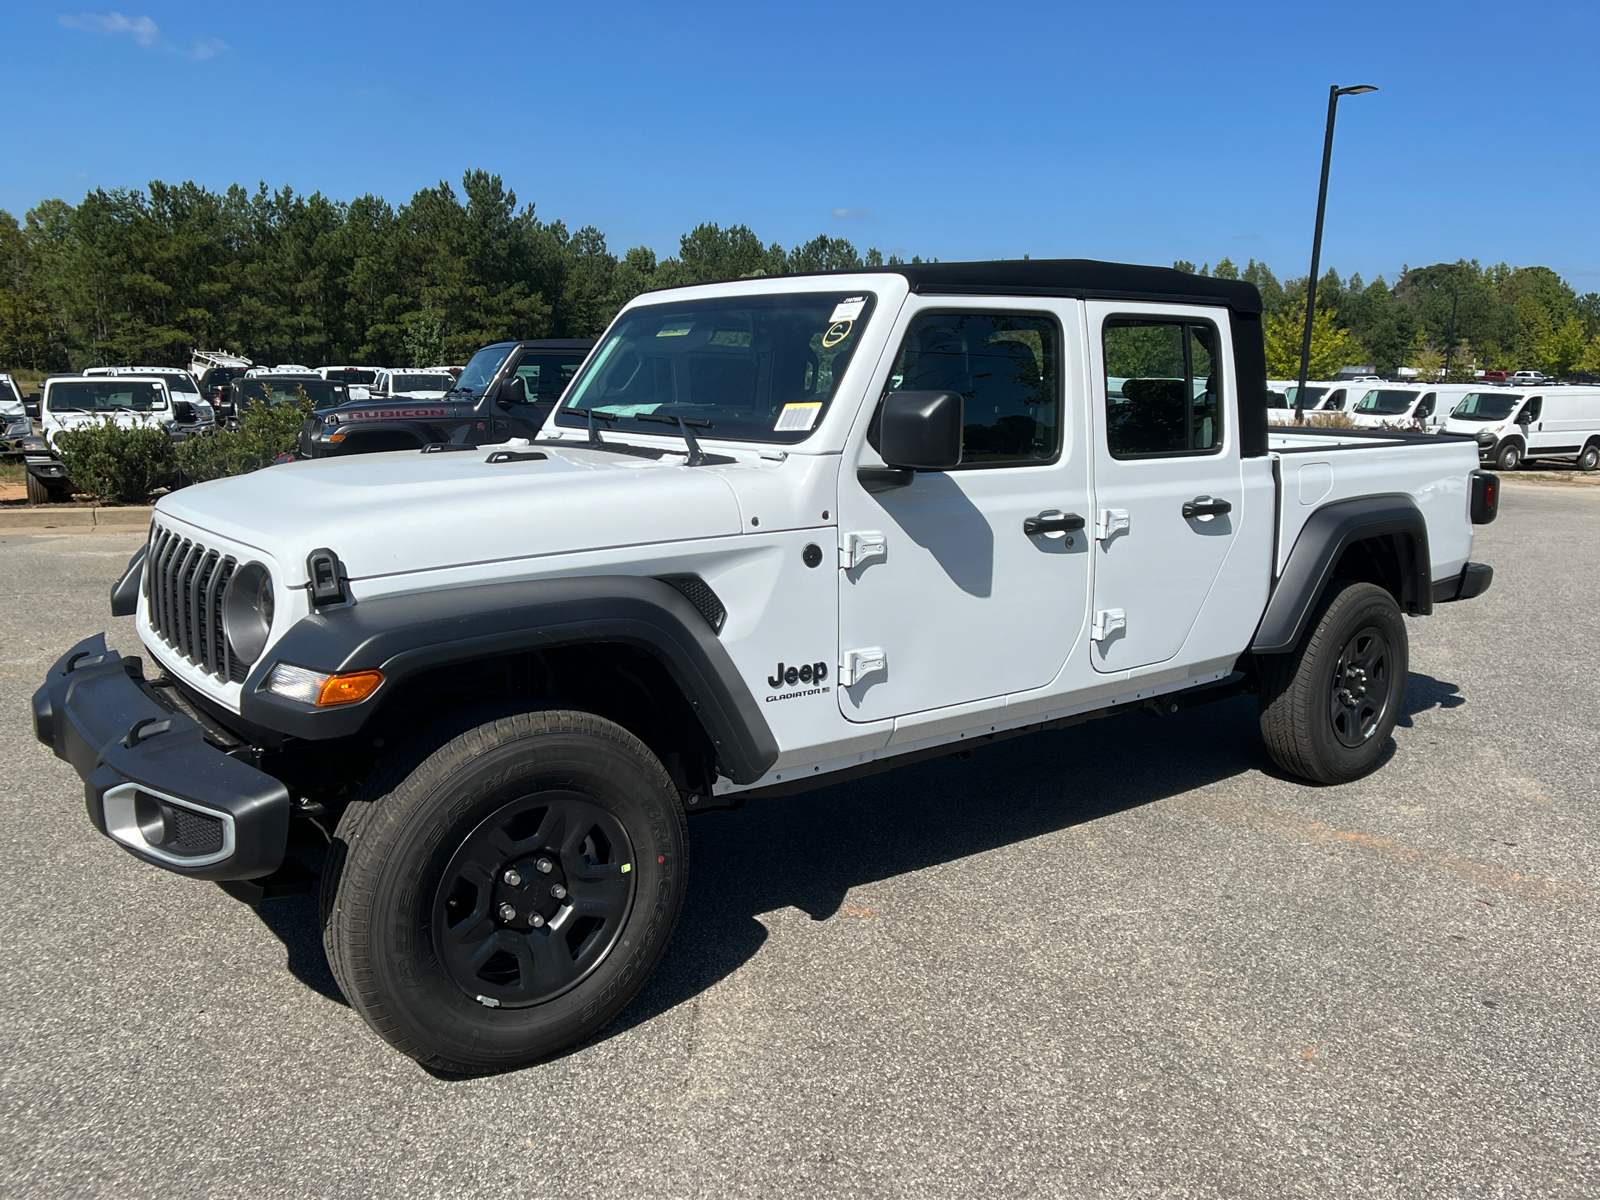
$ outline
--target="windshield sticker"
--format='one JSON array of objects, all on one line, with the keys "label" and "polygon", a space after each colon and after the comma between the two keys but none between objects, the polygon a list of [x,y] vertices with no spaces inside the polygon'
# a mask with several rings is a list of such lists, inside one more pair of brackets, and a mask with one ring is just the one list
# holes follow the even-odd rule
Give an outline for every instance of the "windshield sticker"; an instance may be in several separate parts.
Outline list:
[{"label": "windshield sticker", "polygon": [[839,302],[833,311],[829,319],[830,323],[845,321],[852,322],[860,317],[866,303],[866,297],[849,297]]},{"label": "windshield sticker", "polygon": [[781,411],[774,428],[776,432],[803,432],[811,430],[820,415],[821,402],[787,403]]},{"label": "windshield sticker", "polygon": [[664,324],[658,332],[655,337],[669,337],[686,336],[693,328],[693,321],[681,321]]},{"label": "windshield sticker", "polygon": [[743,347],[749,347],[752,342],[751,332],[738,330],[718,330],[710,337],[710,345],[725,345]]},{"label": "windshield sticker", "polygon": [[835,323],[824,334],[821,344],[823,348],[831,348],[849,337],[853,326],[853,320],[843,320]]}]

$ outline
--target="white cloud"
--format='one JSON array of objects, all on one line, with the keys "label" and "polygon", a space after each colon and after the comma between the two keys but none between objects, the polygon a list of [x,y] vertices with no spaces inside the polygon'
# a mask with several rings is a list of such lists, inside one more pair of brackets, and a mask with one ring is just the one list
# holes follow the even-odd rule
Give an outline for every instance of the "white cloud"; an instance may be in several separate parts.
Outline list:
[{"label": "white cloud", "polygon": [[871,216],[870,210],[864,208],[838,207],[831,210],[834,217],[839,219],[860,218],[867,218]]},{"label": "white cloud", "polygon": [[63,27],[104,35],[129,34],[140,46],[152,46],[160,35],[158,25],[146,14],[132,19],[117,11],[103,14],[87,13],[60,15],[58,21]]},{"label": "white cloud", "polygon": [[206,60],[228,49],[226,43],[214,37],[199,38],[186,48],[175,45],[162,35],[156,22],[147,15],[132,17],[115,11],[101,14],[95,13],[61,14],[57,20],[62,27],[105,36],[129,35],[140,47],[153,48],[165,53],[179,54],[194,61]]}]

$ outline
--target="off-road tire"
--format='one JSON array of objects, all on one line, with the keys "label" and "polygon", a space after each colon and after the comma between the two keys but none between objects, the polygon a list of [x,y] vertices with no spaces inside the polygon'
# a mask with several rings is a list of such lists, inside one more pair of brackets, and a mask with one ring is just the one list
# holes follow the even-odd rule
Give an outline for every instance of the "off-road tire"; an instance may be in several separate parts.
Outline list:
[{"label": "off-road tire", "polygon": [[[658,759],[631,733],[604,718],[576,710],[552,709],[507,716],[478,726],[452,739],[410,770],[402,760],[342,815],[324,876],[324,944],[332,971],[347,1000],[380,1036],[427,1067],[460,1074],[482,1074],[526,1065],[570,1046],[602,1028],[632,999],[661,959],[682,908],[688,864],[686,822],[676,789]],[[441,941],[450,931],[437,918],[444,880],[458,856],[503,814],[545,796],[577,797],[611,822],[629,848],[627,870],[632,890],[606,955],[557,995],[521,1005],[488,1006],[454,975]]]},{"label": "off-road tire", "polygon": [[1593,472],[1600,467],[1600,444],[1590,442],[1577,457],[1576,466],[1579,471],[1586,472]]},{"label": "off-road tire", "polygon": [[1516,442],[1507,442],[1501,446],[1496,455],[1495,462],[1498,470],[1504,472],[1516,471],[1522,464],[1525,458],[1522,448]]},{"label": "off-road tire", "polygon": [[[1260,657],[1260,729],[1270,756],[1283,770],[1312,782],[1333,784],[1351,781],[1372,770],[1384,752],[1404,701],[1409,662],[1407,631],[1398,605],[1387,591],[1373,584],[1336,580],[1328,586],[1297,648],[1292,653]],[[1385,703],[1368,730],[1364,722],[1359,746],[1345,745],[1335,723],[1342,713],[1336,689],[1346,648],[1369,631],[1376,631],[1387,644]]]},{"label": "off-road tire", "polygon": [[26,496],[29,503],[36,504],[53,503],[63,498],[31,473],[26,473]]}]

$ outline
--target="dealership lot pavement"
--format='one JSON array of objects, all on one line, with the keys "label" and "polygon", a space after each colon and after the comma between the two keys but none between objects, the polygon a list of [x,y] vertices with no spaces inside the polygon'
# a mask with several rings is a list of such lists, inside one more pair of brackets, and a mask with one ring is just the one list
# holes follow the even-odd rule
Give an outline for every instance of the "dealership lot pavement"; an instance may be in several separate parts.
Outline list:
[{"label": "dealership lot pavement", "polygon": [[[89,829],[76,774],[33,740],[26,701],[51,661],[75,640],[111,624],[105,592],[141,539],[125,532],[0,537],[0,1197],[506,1195],[556,1196],[1595,1195],[1600,1186],[1600,830],[1600,489],[1513,485],[1474,554],[1498,572],[1489,595],[1411,624],[1414,671],[1393,761],[1358,784],[1318,790],[1279,778],[1261,750],[1248,697],[1160,720],[1128,715],[691,822],[691,897],[665,965],[618,1024],[563,1059],[494,1079],[439,1079],[387,1049],[343,1003],[323,961],[310,897],[251,911],[215,889],[143,866]],[[114,621],[115,645],[136,654],[131,619]]]}]

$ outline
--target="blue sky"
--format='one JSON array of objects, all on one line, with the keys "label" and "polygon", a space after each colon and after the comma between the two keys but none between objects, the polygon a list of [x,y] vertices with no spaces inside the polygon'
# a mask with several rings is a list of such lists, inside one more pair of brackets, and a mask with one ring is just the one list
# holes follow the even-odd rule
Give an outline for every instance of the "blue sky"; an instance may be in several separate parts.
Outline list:
[{"label": "blue sky", "polygon": [[545,218],[601,228],[615,252],[643,243],[666,255],[696,222],[743,223],[787,247],[823,232],[887,251],[944,258],[1078,256],[1149,262],[1265,259],[1280,275],[1303,274],[1308,256],[1328,84],[1375,83],[1381,92],[1341,102],[1323,262],[1366,277],[1456,257],[1552,266],[1583,292],[1600,290],[1600,3],[1165,4],[794,3],[577,5],[530,1],[238,4],[127,0],[121,10],[13,0],[0,10],[8,114],[0,129],[0,206],[19,215],[40,199],[161,179],[280,184],[345,199],[370,190],[394,201],[473,166],[495,171]]}]

